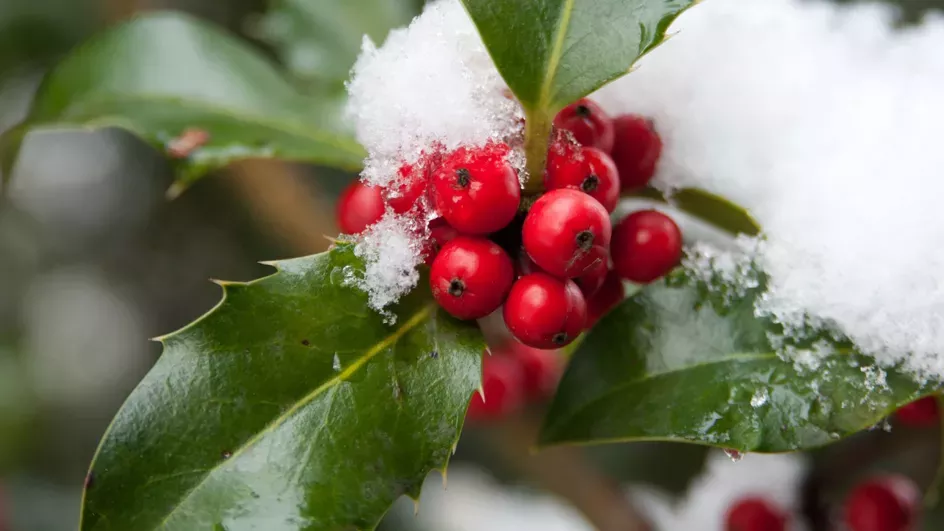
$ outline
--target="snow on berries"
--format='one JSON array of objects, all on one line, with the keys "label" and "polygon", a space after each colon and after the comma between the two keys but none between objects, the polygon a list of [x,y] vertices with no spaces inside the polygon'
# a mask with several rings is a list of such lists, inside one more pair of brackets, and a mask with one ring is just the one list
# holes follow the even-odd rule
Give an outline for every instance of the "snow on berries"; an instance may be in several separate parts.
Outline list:
[{"label": "snow on berries", "polygon": [[[348,114],[353,120],[358,139],[369,151],[360,183],[353,185],[338,206],[341,229],[355,238],[355,253],[366,261],[364,273],[351,272],[347,281],[367,291],[370,306],[393,317],[386,308],[418,284],[420,264],[429,265],[429,286],[434,299],[444,311],[461,320],[480,319],[499,310],[507,327],[526,349],[554,349],[570,343],[585,330],[589,319],[588,300],[593,300],[593,320],[622,299],[621,279],[611,275],[611,213],[617,207],[621,186],[614,150],[614,119],[592,100],[584,98],[562,109],[555,118],[543,175],[529,175],[525,169],[523,112],[501,78],[458,0],[434,1],[407,29],[394,31],[379,49],[367,40],[348,87],[350,94]],[[599,300],[592,299],[611,276],[610,294]],[[666,274],[676,263],[660,263],[665,266],[647,281]],[[546,361],[532,354],[532,365]]]}]

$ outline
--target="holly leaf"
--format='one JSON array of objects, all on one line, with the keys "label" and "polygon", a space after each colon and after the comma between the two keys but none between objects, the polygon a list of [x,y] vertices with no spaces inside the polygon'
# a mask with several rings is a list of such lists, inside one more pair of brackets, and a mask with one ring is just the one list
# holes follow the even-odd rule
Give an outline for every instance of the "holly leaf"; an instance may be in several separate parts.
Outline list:
[{"label": "holly leaf", "polygon": [[341,245],[328,253],[276,263],[277,274],[249,283],[222,283],[225,297],[215,309],[185,328],[161,339],[165,353],[124,404],[106,433],[89,472],[80,529],[88,530],[301,529],[372,529],[392,503],[403,494],[416,498],[429,469],[444,469],[456,443],[471,394],[479,387],[483,341],[474,323],[457,322],[438,309],[427,289],[417,288],[395,308],[396,324],[385,324],[383,316],[367,308],[367,296],[346,282],[363,269],[349,245]]},{"label": "holly leaf", "polygon": [[627,73],[636,60],[662,42],[669,24],[684,10],[694,4],[695,0],[540,0],[524,2],[496,2],[492,0],[462,0],[502,76],[528,113],[554,114],[563,107]]},{"label": "holly leaf", "polygon": [[[931,383],[920,383],[897,369],[878,367],[873,359],[857,351],[849,341],[832,332],[803,331],[802,340],[790,339],[779,324],[755,315],[755,303],[764,291],[765,280],[761,274],[751,289],[724,287],[715,279],[706,281],[681,268],[665,280],[646,287],[605,317],[583,341],[571,361],[549,411],[541,435],[541,444],[582,443],[649,440],[679,441],[735,449],[744,452],[785,452],[822,446],[873,425],[900,406],[935,391]],[[790,361],[778,354],[786,349],[793,351]],[[775,349],[776,338],[784,338],[785,344]]]},{"label": "holly leaf", "polygon": [[391,29],[407,24],[416,13],[415,1],[409,0],[349,0],[342,2],[325,2],[318,0],[272,0],[269,9],[258,25],[256,33],[275,48],[291,73],[301,81],[308,91],[338,95],[344,93],[344,84],[360,51],[364,36],[371,38],[376,43],[381,43]]},{"label": "holly leaf", "polygon": [[353,170],[358,169],[365,153],[340,125],[337,108],[321,107],[303,96],[268,60],[254,49],[210,25],[185,15],[168,12],[142,16],[108,31],[77,49],[49,73],[41,86],[27,120],[0,140],[0,162],[8,179],[23,135],[31,131],[70,128],[92,129],[117,127],[134,133],[171,157],[177,174],[177,192],[210,171],[238,160],[250,158],[277,158],[314,163]]}]

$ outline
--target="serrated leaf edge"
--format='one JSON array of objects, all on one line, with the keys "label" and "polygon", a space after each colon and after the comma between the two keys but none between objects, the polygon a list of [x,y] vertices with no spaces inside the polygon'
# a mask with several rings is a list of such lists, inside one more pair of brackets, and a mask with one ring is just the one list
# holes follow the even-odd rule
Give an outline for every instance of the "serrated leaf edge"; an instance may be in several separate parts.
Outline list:
[{"label": "serrated leaf edge", "polygon": [[[420,309],[389,336],[370,349],[361,357],[332,379],[325,382],[279,416],[256,435],[236,449],[228,461],[249,449],[264,435],[280,425],[300,408],[309,403],[332,385],[336,384],[352,374],[383,350],[395,343],[407,333],[436,311],[435,303],[430,303]],[[205,313],[190,323],[171,333],[150,339],[166,346],[166,341],[195,327],[222,307],[227,299],[228,288],[249,286],[272,278],[282,273],[280,265],[281,261],[260,262],[273,267],[277,270],[273,273],[248,282],[211,280],[211,282],[221,287],[223,293],[218,303]],[[96,449],[88,469],[87,478],[91,477],[100,453],[113,428],[118,417],[117,412],[103,434]],[[204,478],[187,492],[156,528],[163,526],[188,497],[200,487],[219,465],[206,471]],[[426,471],[426,475],[433,470],[441,471],[445,485],[449,461],[461,436],[462,426],[459,426],[452,446],[453,452],[446,456],[442,468],[432,468]],[[77,529],[81,531],[83,527],[87,495],[91,483],[87,480],[82,490],[79,520]],[[414,496],[414,492],[405,492],[406,496],[418,503],[422,485],[421,481]],[[123,410],[131,394],[117,411]],[[375,529],[376,525],[369,529]]]}]

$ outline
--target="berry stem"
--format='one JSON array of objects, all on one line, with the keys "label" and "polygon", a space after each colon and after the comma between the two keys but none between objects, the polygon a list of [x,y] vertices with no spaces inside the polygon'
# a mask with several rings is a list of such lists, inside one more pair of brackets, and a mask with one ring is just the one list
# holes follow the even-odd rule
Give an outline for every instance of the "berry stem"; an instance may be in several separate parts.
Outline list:
[{"label": "berry stem", "polygon": [[636,198],[647,199],[670,205],[688,214],[727,232],[755,236],[761,232],[761,227],[745,209],[719,196],[703,190],[688,188],[678,190],[668,196],[653,188],[648,187],[640,190],[626,191],[622,193],[622,198]]},{"label": "berry stem", "polygon": [[552,116],[544,111],[527,112],[525,131],[525,143],[526,165],[529,177],[524,189],[526,193],[538,193],[542,190],[544,170],[552,127]]}]

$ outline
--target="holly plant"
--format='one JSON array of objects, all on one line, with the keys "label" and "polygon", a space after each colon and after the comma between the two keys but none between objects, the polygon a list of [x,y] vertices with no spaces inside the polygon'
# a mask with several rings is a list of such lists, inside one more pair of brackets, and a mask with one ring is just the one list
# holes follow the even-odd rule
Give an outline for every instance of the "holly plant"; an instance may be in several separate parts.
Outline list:
[{"label": "holly plant", "polygon": [[[681,268],[683,233],[672,217],[656,209],[613,215],[623,197],[669,202],[677,210],[736,236],[763,233],[747,211],[697,188],[678,190],[668,199],[649,186],[663,149],[658,124],[643,115],[611,116],[587,96],[631,71],[637,61],[665,41],[669,25],[695,0],[462,0],[490,56],[522,113],[521,136],[456,147],[429,146],[421,157],[402,166],[396,188],[354,183],[338,201],[338,222],[346,234],[364,233],[393,214],[420,220],[419,277],[413,290],[379,313],[356,279],[367,267],[356,236],[339,239],[327,253],[270,263],[273,274],[251,282],[221,282],[222,301],[190,325],[160,338],[164,353],[124,404],[105,433],[87,475],[80,530],[373,529],[394,501],[404,495],[417,499],[428,472],[446,469],[466,420],[498,417],[527,396],[552,396],[536,446],[660,440],[720,447],[739,452],[791,452],[827,445],[872,425],[899,408],[936,390],[890,368],[880,389],[861,386],[862,369],[872,362],[847,339],[832,333],[796,339],[795,347],[830,346],[815,380],[779,353],[783,326],[753,310],[766,282],[763,272],[751,268],[749,288],[725,291],[718,280]],[[169,156],[176,173],[175,196],[213,170],[243,159],[272,158],[359,171],[367,153],[352,137],[337,104],[337,69],[293,78],[249,45],[206,23],[177,13],[153,13],[116,26],[77,49],[48,74],[25,121],[2,136],[2,163],[9,177],[22,141],[45,130],[121,128],[138,136]],[[497,312],[512,338],[488,352],[478,320]],[[732,513],[734,520],[771,512],[760,502],[747,502]],[[569,359],[558,386],[555,373],[562,357]],[[347,16],[343,7],[323,7],[332,16]],[[302,3],[284,1],[280,7],[290,12]],[[322,22],[326,43],[333,28]]]}]

